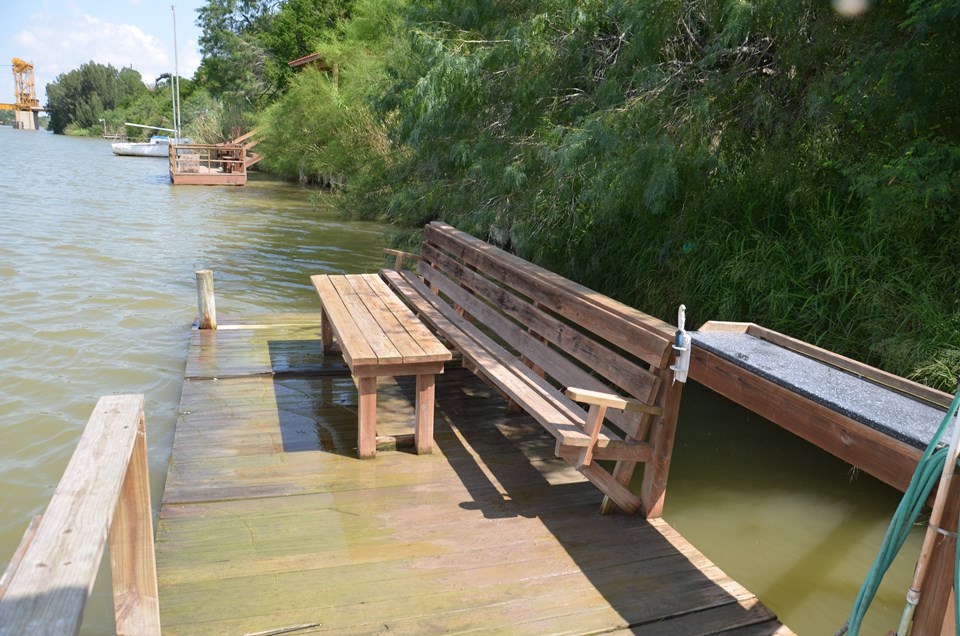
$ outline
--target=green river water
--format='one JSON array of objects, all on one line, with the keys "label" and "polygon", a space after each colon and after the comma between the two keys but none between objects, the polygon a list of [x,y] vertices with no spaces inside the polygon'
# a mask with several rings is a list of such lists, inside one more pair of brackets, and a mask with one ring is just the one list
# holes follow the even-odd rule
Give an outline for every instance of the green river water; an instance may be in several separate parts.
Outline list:
[{"label": "green river water", "polygon": [[[319,309],[308,276],[314,273],[371,271],[377,264],[387,228],[375,224],[342,221],[330,206],[313,206],[306,189],[258,178],[244,188],[171,187],[163,159],[114,157],[106,140],[69,138],[0,127],[0,446],[0,568],[5,567],[31,517],[44,510],[99,395],[114,393],[145,393],[154,508],[159,505],[172,442],[189,331],[196,312],[194,271],[207,268],[215,270],[219,316]],[[689,385],[685,390],[664,518],[712,560],[770,606],[798,634],[833,634],[845,619],[899,499],[898,493],[699,386]],[[879,635],[895,627],[922,539],[917,529],[889,574],[862,633]],[[113,630],[108,568],[104,566],[86,613],[83,634],[105,634]]]}]

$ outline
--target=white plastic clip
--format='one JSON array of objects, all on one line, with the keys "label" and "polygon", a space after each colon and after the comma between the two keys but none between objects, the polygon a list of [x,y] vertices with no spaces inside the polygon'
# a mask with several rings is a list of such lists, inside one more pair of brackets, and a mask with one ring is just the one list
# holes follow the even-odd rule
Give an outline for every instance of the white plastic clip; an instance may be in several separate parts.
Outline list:
[{"label": "white plastic clip", "polygon": [[691,349],[691,339],[689,335],[685,330],[685,305],[681,304],[678,311],[677,329],[675,342],[672,347],[675,352],[675,364],[669,367],[674,373],[674,381],[685,383],[689,369]]}]

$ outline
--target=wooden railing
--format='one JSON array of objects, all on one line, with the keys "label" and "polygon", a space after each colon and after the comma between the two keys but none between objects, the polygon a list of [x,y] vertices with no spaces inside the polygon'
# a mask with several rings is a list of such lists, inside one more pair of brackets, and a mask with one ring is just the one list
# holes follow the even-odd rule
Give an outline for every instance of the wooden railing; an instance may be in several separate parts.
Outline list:
[{"label": "wooden railing", "polygon": [[205,144],[172,144],[169,156],[170,170],[171,174],[210,174],[214,173],[233,174],[244,174],[246,166],[244,158],[245,150],[243,146],[238,144],[221,144],[217,145]]},{"label": "wooden railing", "polygon": [[159,608],[145,433],[144,400],[142,395],[101,396],[45,513],[31,524],[0,582],[0,636],[28,634],[76,634],[80,628],[84,607],[91,592],[108,536],[117,634],[160,634]]}]

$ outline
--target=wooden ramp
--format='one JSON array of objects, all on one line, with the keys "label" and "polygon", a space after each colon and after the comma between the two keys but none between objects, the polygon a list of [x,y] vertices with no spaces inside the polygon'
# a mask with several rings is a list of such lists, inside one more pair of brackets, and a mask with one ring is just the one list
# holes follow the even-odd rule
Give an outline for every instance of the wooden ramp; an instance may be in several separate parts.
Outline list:
[{"label": "wooden ramp", "polygon": [[[522,634],[622,632],[641,634],[791,634],[757,598],[723,573],[663,521],[596,513],[602,495],[564,462],[553,457],[554,440],[528,415],[507,413],[502,399],[464,370],[451,368],[437,380],[435,454],[418,456],[408,451],[380,452],[374,460],[357,460],[357,393],[341,359],[321,355],[318,314],[251,320],[251,327],[233,324],[216,331],[193,331],[177,428],[157,536],[161,617],[164,634],[445,633],[476,631]],[[377,433],[403,440],[414,422],[414,382],[380,379]]]}]

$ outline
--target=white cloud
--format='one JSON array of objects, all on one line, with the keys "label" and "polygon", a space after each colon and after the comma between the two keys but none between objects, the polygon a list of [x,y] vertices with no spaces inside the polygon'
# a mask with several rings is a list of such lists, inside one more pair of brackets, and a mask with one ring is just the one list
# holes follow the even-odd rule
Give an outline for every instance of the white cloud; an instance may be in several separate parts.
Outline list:
[{"label": "white cloud", "polygon": [[[132,67],[140,72],[145,82],[152,84],[156,77],[162,73],[173,71],[174,65],[172,42],[165,42],[156,36],[145,33],[139,26],[113,23],[76,11],[70,11],[73,15],[69,18],[43,13],[32,16],[28,26],[15,34],[13,38],[20,56],[34,64],[36,85],[42,103],[45,99],[45,87],[60,74],[68,72],[89,61],[112,65],[117,68]],[[182,76],[191,77],[200,63],[200,57],[195,40],[180,44],[180,71]],[[134,5],[141,0],[129,0]]]}]

